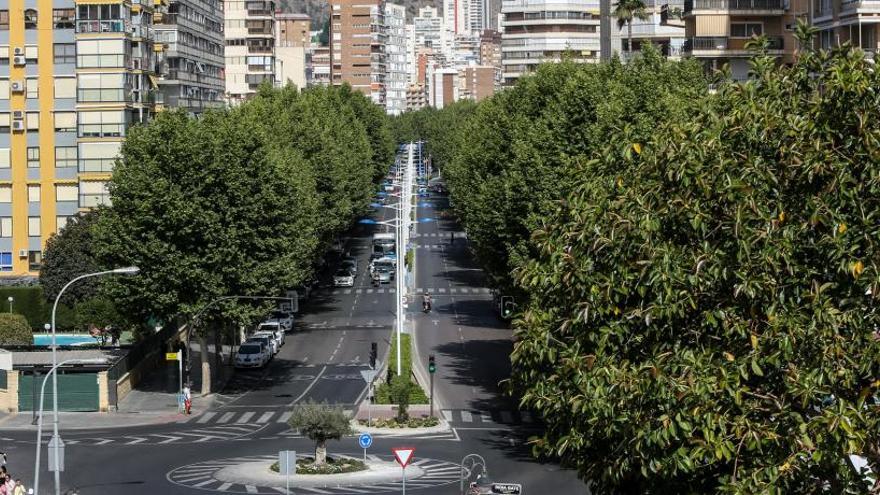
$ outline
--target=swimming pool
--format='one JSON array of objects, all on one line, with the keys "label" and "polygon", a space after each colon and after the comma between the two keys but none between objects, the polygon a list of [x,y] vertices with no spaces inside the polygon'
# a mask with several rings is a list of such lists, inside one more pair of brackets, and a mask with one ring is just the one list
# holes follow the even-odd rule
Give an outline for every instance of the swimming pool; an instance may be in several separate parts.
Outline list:
[{"label": "swimming pool", "polygon": [[[84,334],[56,334],[56,341],[58,345],[74,345],[92,344],[96,343],[96,339]],[[52,341],[52,337],[51,334],[34,334],[34,345],[43,346],[51,345]]]}]

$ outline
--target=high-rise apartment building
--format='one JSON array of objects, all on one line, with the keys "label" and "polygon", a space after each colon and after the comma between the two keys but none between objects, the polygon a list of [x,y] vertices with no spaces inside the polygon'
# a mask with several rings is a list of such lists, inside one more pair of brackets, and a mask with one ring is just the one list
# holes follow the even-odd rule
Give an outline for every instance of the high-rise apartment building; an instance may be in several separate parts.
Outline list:
[{"label": "high-rise apartment building", "polygon": [[497,31],[487,29],[482,32],[480,37],[479,54],[479,64],[485,66],[490,66],[495,68],[496,74],[495,78],[497,82],[501,81],[502,58],[501,51],[501,47],[502,35]]},{"label": "high-rise apartment building", "polygon": [[307,57],[307,74],[308,78],[307,83],[307,87],[318,86],[326,86],[330,84],[330,47],[318,45],[317,43],[313,43],[309,49],[309,53]]},{"label": "high-rise apartment building", "polygon": [[[878,28],[878,15],[880,15],[880,3],[876,0],[817,0],[807,5],[799,5],[793,14],[796,17],[811,17],[813,25],[819,30],[815,39],[816,47],[825,49],[848,42],[854,46],[862,48],[869,57],[876,57],[876,53],[880,47],[880,28]],[[813,11],[811,16],[804,16],[805,9],[812,7]]]},{"label": "high-rise apartment building", "polygon": [[459,99],[469,99],[478,102],[493,95],[495,91],[495,68],[490,66],[483,66],[473,65],[462,68],[459,72],[458,82],[459,84]]},{"label": "high-rise apartment building", "polygon": [[370,97],[372,101],[384,107],[386,96],[386,57],[385,48],[387,37],[385,22],[384,7],[382,0],[330,0],[330,47],[331,63],[330,67],[331,83],[335,85],[346,83]]},{"label": "high-rise apartment building", "polygon": [[[634,19],[632,23],[632,52],[637,53],[643,44],[653,44],[667,57],[677,58],[681,56],[685,38],[684,22],[681,18],[683,3],[679,0],[649,0],[646,2],[648,18],[644,20]],[[626,27],[619,29],[615,25],[616,36],[612,37],[619,42],[617,52],[623,56],[627,53]]]},{"label": "high-rise apartment building", "polygon": [[155,70],[156,50],[163,48],[153,43],[153,15],[164,11],[165,3],[143,0],[124,3],[64,0],[9,0],[0,4],[0,175],[0,277],[33,277],[39,270],[46,241],[73,216],[86,209],[109,202],[106,184],[110,177],[121,144],[131,124],[147,121],[154,112],[159,95]]},{"label": "high-rise apartment building", "polygon": [[307,83],[306,70],[306,61],[311,39],[310,28],[310,19],[308,15],[299,13],[288,13],[276,12],[276,39],[275,54],[277,58],[277,82],[283,86],[290,82],[300,89],[305,88]]},{"label": "high-rise apartment building", "polygon": [[458,70],[451,68],[442,68],[434,69],[429,67],[428,74],[428,105],[440,109],[453,103],[459,99],[459,91]]},{"label": "high-rise apartment building", "polygon": [[418,14],[413,19],[415,41],[416,47],[428,47],[437,50],[441,50],[442,46],[443,32],[443,19],[434,7],[427,6],[419,9]]},{"label": "high-rise apartment building", "polygon": [[[752,53],[744,46],[755,35],[765,35],[770,43],[769,54],[778,56],[783,63],[794,62],[796,43],[793,32],[798,17],[807,17],[808,7],[806,0],[684,0],[685,38],[683,52],[704,62],[708,69],[720,68],[725,64],[729,64],[733,79],[747,79],[749,67],[748,60]],[[833,10],[829,7],[827,16],[833,17]]]},{"label": "high-rise apartment building", "polygon": [[155,17],[155,41],[164,45],[165,49],[159,64],[160,79],[158,83],[166,106],[183,108],[192,113],[199,113],[210,108],[218,108],[224,106],[225,79],[224,42],[223,25],[224,17],[222,0],[171,0],[165,13]]},{"label": "high-rise apartment building", "polygon": [[386,38],[385,48],[386,66],[386,91],[385,104],[386,112],[391,115],[397,115],[404,112],[406,108],[407,68],[406,10],[404,6],[387,2],[384,6]]},{"label": "high-rise apartment building", "polygon": [[599,60],[599,0],[502,0],[503,27],[502,42],[502,76],[505,84],[513,84],[519,77],[536,69],[539,64],[549,61],[559,61],[563,53],[570,50],[576,61],[587,62],[595,62]]},{"label": "high-rise apartment building", "polygon": [[238,103],[254,95],[259,85],[265,81],[275,84],[275,15],[276,5],[274,0],[224,0],[225,14],[225,52],[226,74],[226,97],[229,103]]}]

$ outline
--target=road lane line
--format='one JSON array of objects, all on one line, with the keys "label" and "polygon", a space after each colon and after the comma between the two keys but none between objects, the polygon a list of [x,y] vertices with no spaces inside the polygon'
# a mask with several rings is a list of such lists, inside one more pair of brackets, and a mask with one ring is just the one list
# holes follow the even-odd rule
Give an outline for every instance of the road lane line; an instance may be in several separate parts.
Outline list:
[{"label": "road lane line", "polygon": [[287,405],[292,406],[304,397],[318,382],[324,373],[326,372],[327,366],[323,366],[318,374],[304,391],[296,398],[292,402]]},{"label": "road lane line", "polygon": [[287,423],[287,422],[292,415],[292,411],[288,411],[283,413],[282,413],[278,419],[275,421],[278,423]]},{"label": "road lane line", "polygon": [[224,414],[216,421],[219,423],[226,423],[230,421],[232,417],[237,413],[234,412],[228,412]]},{"label": "road lane line", "polygon": [[238,421],[240,423],[245,423],[249,421],[249,420],[257,413],[253,411],[249,411],[242,414]]},{"label": "road lane line", "polygon": [[480,414],[480,418],[482,422],[486,423],[490,423],[493,421],[489,412],[481,412]]},{"label": "road lane line", "polygon": [[217,488],[216,490],[219,491],[225,491],[229,489],[232,485],[231,483],[224,483],[218,487]]},{"label": "road lane line", "polygon": [[461,410],[460,413],[462,418],[462,422],[467,422],[469,423],[473,421],[472,415],[470,411]]},{"label": "road lane line", "polygon": [[270,419],[275,413],[274,411],[264,412],[256,422],[259,423],[267,423]]}]

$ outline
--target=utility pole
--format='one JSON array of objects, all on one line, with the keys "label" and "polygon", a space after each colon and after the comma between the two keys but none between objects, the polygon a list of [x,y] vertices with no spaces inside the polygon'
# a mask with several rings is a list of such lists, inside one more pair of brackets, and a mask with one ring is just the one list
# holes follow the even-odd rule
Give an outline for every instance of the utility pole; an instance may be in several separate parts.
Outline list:
[{"label": "utility pole", "polygon": [[600,4],[600,60],[603,62],[608,62],[611,58],[611,0],[599,0]]}]

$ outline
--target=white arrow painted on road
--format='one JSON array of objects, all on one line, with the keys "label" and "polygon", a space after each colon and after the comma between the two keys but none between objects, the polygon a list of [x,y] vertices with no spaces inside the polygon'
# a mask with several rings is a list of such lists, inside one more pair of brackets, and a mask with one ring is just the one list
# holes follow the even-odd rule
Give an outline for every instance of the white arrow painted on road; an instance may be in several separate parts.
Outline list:
[{"label": "white arrow painted on road", "polygon": [[133,439],[135,439],[129,442],[126,442],[126,445],[133,445],[145,442],[148,440],[147,438],[130,436],[127,436],[123,438]]},{"label": "white arrow painted on road", "polygon": [[100,439],[100,441],[94,444],[94,445],[98,446],[103,445],[110,443],[114,442],[113,441],[112,439]]},{"label": "white arrow painted on road", "polygon": [[173,442],[182,439],[182,437],[157,434],[153,434],[154,437],[166,438],[158,444],[165,444]]}]

